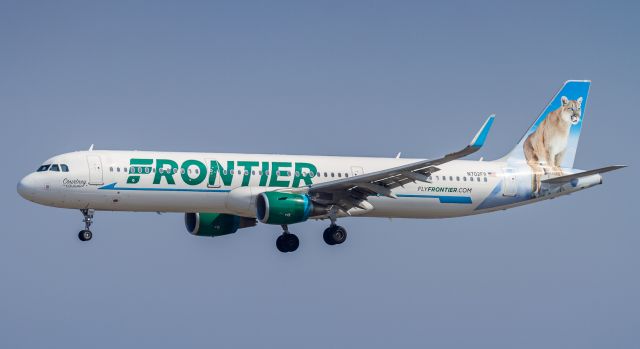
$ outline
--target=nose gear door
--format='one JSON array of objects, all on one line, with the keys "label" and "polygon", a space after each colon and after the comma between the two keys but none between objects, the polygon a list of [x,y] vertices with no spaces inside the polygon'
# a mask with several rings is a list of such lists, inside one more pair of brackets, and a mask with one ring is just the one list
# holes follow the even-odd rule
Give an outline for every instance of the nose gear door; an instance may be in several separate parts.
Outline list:
[{"label": "nose gear door", "polygon": [[104,184],[103,179],[103,173],[101,161],[100,156],[92,155],[87,156],[87,161],[89,169],[89,184],[94,185],[100,185]]}]

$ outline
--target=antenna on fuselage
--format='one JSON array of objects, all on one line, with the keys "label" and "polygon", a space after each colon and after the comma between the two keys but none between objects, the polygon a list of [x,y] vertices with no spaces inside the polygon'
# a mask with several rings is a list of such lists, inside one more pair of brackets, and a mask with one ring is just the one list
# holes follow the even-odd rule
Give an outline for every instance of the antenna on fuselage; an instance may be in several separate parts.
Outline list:
[{"label": "antenna on fuselage", "polygon": [[88,151],[93,151],[94,147],[94,144],[91,144],[90,149],[89,147]]}]

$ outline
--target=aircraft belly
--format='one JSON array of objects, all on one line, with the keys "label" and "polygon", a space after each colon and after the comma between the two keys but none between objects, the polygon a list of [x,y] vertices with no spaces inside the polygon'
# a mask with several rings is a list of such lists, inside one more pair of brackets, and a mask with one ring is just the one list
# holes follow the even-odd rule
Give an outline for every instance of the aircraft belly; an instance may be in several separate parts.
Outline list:
[{"label": "aircraft belly", "polygon": [[377,197],[369,200],[375,208],[364,216],[377,217],[402,218],[441,218],[467,215],[472,213],[474,205],[463,203],[441,203],[438,198],[410,197],[400,197],[396,199]]},{"label": "aircraft belly", "polygon": [[101,190],[97,188],[88,192],[68,194],[63,204],[61,201],[58,207],[71,208],[91,208],[99,210],[124,211],[147,211],[151,212],[155,211],[166,212],[210,212],[225,213],[226,209],[225,205],[227,193],[223,192],[219,193],[180,192],[146,191],[131,191]]}]

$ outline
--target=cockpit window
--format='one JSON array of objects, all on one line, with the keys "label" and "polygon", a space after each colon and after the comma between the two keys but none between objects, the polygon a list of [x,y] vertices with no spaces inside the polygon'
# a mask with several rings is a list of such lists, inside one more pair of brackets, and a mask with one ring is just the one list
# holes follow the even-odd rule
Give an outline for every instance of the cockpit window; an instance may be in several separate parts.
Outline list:
[{"label": "cockpit window", "polygon": [[60,171],[59,166],[58,164],[55,164],[51,165],[51,166],[49,170],[51,171],[55,171],[58,172]]},{"label": "cockpit window", "polygon": [[48,164],[40,166],[37,170],[37,172],[41,172],[46,171],[49,169],[50,165],[51,164]]},{"label": "cockpit window", "polygon": [[66,164],[62,164],[60,165],[62,172],[69,172],[69,168]]}]

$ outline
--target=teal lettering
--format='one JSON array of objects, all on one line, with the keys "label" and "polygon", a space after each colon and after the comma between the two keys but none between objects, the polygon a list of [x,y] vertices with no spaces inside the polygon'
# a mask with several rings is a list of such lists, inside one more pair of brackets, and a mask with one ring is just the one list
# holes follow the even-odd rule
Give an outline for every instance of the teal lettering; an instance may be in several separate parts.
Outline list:
[{"label": "teal lettering", "polygon": [[272,165],[270,181],[269,186],[276,187],[288,187],[289,185],[289,180],[280,180],[278,179],[279,175],[278,174],[281,168],[288,168],[292,167],[290,162],[273,162]]},{"label": "teal lettering", "polygon": [[259,186],[261,186],[263,187],[267,185],[268,176],[267,174],[269,170],[269,163],[267,162],[262,162],[262,167],[261,165],[262,171],[261,169],[262,173],[260,179]]},{"label": "teal lettering", "polygon": [[253,167],[257,167],[260,163],[256,161],[238,161],[237,163],[238,167],[242,167],[245,169],[243,175],[242,186],[248,186],[250,181],[251,172]]},{"label": "teal lettering", "polygon": [[[304,185],[308,186],[312,185],[312,175],[315,175],[317,172],[317,168],[313,164],[309,163],[305,163],[301,162],[295,164],[295,170],[300,176],[295,176],[293,180],[292,187],[299,187],[300,180],[304,181]],[[307,173],[303,173],[304,168],[308,170]]]},{"label": "teal lettering", "polygon": [[[156,159],[156,169],[153,184],[160,184],[163,177],[167,180],[167,184],[174,185],[175,181],[173,175],[176,171],[177,173],[178,165],[175,161],[167,159]],[[165,168],[165,165],[168,165],[168,168]]]},{"label": "teal lettering", "polygon": [[[131,166],[129,170],[130,174],[127,179],[127,183],[132,184],[137,184],[140,180],[140,175],[130,175],[133,174],[143,174],[143,167],[134,167],[134,165],[153,165],[153,159],[133,158],[129,160]],[[146,173],[150,173],[150,167],[145,166]]]},{"label": "teal lettering", "polygon": [[234,161],[227,161],[227,169],[224,169],[220,163],[220,162],[213,160],[210,163],[211,170],[211,174],[209,178],[209,185],[214,186],[216,178],[219,174],[222,181],[225,186],[230,186],[232,182],[233,178],[234,166]]},{"label": "teal lettering", "polygon": [[[206,177],[207,173],[206,166],[202,162],[195,160],[187,160],[182,164],[181,169],[182,169],[181,173],[181,177],[184,182],[189,185],[197,185],[203,182]],[[193,178],[189,175],[189,170],[188,172],[190,166],[196,166],[198,169],[197,177]]]}]

